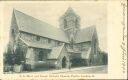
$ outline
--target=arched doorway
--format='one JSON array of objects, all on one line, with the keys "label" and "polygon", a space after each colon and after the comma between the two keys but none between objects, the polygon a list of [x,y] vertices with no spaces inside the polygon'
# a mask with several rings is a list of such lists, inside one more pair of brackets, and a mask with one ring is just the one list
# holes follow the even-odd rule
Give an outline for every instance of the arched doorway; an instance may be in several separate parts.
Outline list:
[{"label": "arched doorway", "polygon": [[66,68],[66,58],[65,56],[62,60],[62,68]]}]

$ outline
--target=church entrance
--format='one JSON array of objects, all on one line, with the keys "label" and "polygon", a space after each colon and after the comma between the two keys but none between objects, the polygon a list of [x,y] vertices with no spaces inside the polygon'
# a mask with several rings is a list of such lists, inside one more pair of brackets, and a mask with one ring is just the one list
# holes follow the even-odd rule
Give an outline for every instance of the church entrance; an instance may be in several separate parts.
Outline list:
[{"label": "church entrance", "polygon": [[62,68],[66,68],[66,58],[65,56],[62,60]]}]

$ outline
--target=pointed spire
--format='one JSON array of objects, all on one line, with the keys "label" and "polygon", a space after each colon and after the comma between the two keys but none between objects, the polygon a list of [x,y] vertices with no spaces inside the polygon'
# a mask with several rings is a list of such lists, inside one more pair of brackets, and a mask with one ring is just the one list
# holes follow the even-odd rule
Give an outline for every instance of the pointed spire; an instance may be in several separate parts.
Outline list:
[{"label": "pointed spire", "polygon": [[75,13],[73,9],[70,7],[69,7],[66,12],[66,14],[73,13]]},{"label": "pointed spire", "polygon": [[69,11],[73,11],[74,12],[72,8],[70,7],[66,10]]},{"label": "pointed spire", "polygon": [[17,9],[13,8],[13,12],[17,11],[15,10]]},{"label": "pointed spire", "polygon": [[13,11],[17,9],[13,8]]},{"label": "pointed spire", "polygon": [[14,8],[13,9],[13,16],[15,14],[17,10]]}]

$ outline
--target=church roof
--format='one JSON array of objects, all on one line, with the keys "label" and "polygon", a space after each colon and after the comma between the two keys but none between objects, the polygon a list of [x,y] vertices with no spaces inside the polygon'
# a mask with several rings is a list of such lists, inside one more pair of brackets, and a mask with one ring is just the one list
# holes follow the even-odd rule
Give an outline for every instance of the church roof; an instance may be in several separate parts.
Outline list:
[{"label": "church roof", "polygon": [[20,38],[21,42],[22,40],[24,44],[25,43],[27,46],[37,48],[49,49],[53,49],[51,47],[47,45],[43,45],[39,43],[28,41],[22,38]]},{"label": "church roof", "polygon": [[[19,11],[15,10],[14,9],[13,15],[15,15],[16,20],[19,30],[22,31],[26,32],[40,36],[49,38],[55,40],[61,41],[64,42],[69,43],[69,42],[68,38],[63,30],[59,28],[57,28],[45,22],[39,20],[35,18],[25,14]],[[84,42],[89,41],[91,41],[93,34],[95,30],[95,26],[90,26],[92,27],[85,28],[80,30],[76,36],[76,43]]]},{"label": "church roof", "polygon": [[23,13],[19,11],[15,10],[14,9],[14,14],[16,18],[17,23],[20,31],[22,31],[30,33],[41,36],[56,40],[64,42],[68,42],[68,38],[67,38],[65,33],[60,29],[53,26],[45,22],[39,20]]},{"label": "church roof", "polygon": [[90,26],[92,27],[88,27],[80,30],[77,34],[76,39],[76,43],[86,42],[87,41],[91,41],[92,39],[93,34],[96,29],[95,30],[95,26]]},{"label": "church roof", "polygon": [[48,57],[48,59],[58,59],[58,58],[60,55],[63,48],[65,44],[63,44],[63,45],[52,48],[52,50]]}]

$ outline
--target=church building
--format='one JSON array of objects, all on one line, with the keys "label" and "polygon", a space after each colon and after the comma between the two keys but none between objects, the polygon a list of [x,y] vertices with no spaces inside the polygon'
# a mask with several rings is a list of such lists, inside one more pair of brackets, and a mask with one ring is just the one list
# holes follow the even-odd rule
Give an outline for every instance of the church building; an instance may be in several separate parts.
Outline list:
[{"label": "church building", "polygon": [[13,11],[11,23],[10,32],[10,38],[9,42],[12,48],[12,51],[15,55],[15,53],[22,54],[22,60],[20,60],[26,62],[24,63],[30,65],[32,70],[37,68],[40,67],[47,67],[46,65],[50,66],[48,67],[53,67],[57,69],[68,68],[72,66],[87,66],[98,65],[101,63],[99,51],[100,50],[99,47],[98,37],[97,35],[96,26],[90,26],[85,28],[81,29],[80,22],[80,16],[77,15],[72,8],[68,8],[66,12],[60,17],[59,22],[60,23],[59,28],[55,27],[51,25],[46,22],[39,20],[33,17],[14,9]]}]

